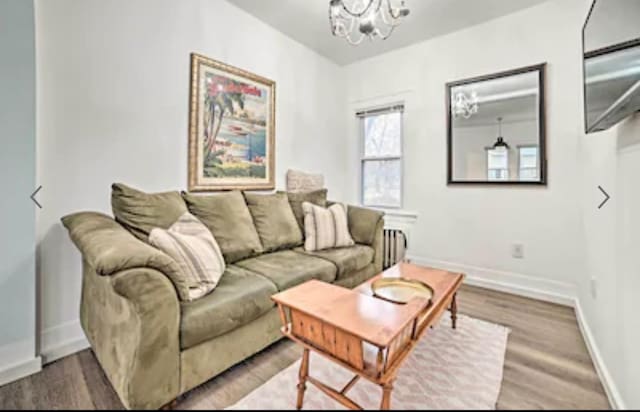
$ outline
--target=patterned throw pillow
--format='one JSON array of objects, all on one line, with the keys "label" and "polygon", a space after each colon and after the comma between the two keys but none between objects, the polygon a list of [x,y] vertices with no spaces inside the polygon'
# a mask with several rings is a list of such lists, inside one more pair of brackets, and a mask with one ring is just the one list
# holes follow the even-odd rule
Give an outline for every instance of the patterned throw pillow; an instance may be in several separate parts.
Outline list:
[{"label": "patterned throw pillow", "polygon": [[286,187],[288,192],[306,192],[324,189],[324,178],[322,174],[312,174],[294,170],[288,170],[286,174]]},{"label": "patterned throw pillow", "polygon": [[302,206],[304,213],[305,235],[305,242],[304,247],[307,252],[339,247],[353,246],[354,242],[349,232],[346,205],[339,203],[334,204],[328,208],[317,206],[305,201]]},{"label": "patterned throw pillow", "polygon": [[180,267],[189,291],[189,301],[197,299],[207,294],[215,288],[226,268],[222,254],[216,241],[207,227],[189,212],[185,212],[177,221],[166,230],[161,228],[152,228],[149,238],[149,242],[175,260]]}]

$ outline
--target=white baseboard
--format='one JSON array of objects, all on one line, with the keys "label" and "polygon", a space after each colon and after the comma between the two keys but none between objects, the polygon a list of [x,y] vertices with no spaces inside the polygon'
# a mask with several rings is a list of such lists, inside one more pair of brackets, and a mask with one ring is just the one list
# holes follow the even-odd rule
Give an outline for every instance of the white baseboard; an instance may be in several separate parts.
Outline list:
[{"label": "white baseboard", "polygon": [[574,302],[574,306],[578,324],[587,347],[591,358],[608,398],[612,408],[620,410],[626,409],[625,404],[617,387],[609,371],[599,350],[584,313],[579,299],[577,297]]},{"label": "white baseboard", "polygon": [[7,366],[0,370],[0,386],[1,386],[20,379],[41,371],[42,367],[42,361],[39,356]]},{"label": "white baseboard", "polygon": [[41,370],[42,363],[40,357],[35,356],[35,337],[9,343],[0,346],[0,386],[22,378],[28,376]]},{"label": "white baseboard", "polygon": [[416,264],[451,271],[460,272],[466,275],[465,283],[472,285],[500,291],[549,302],[573,307],[576,294],[574,285],[567,283],[510,272],[482,268],[464,264],[460,264],[416,256],[408,256],[409,260]]},{"label": "white baseboard", "polygon": [[43,363],[47,364],[59,359],[73,354],[89,347],[89,343],[85,336],[80,324],[80,320],[74,320],[42,331],[41,340],[41,355],[43,359]]}]

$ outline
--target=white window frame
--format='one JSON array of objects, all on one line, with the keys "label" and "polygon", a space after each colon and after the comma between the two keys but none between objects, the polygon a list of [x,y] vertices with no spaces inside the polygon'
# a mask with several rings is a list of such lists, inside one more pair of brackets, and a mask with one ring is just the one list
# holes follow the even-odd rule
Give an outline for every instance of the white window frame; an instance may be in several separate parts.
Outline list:
[{"label": "white window frame", "polygon": [[[540,146],[533,144],[528,145],[519,145],[517,148],[517,156],[518,178],[519,181],[530,182],[536,182],[541,179],[540,172],[541,168],[540,155]],[[537,162],[535,170],[537,171],[537,175],[536,179],[532,180],[522,180],[521,153],[521,149],[527,149],[530,148],[537,148],[536,157],[536,162]],[[524,168],[527,169],[533,169],[531,168]]]},{"label": "white window frame", "polygon": [[[497,169],[489,168],[489,160],[490,152],[497,149],[491,147],[486,147],[485,159],[486,163],[486,174],[488,182],[498,182],[509,181],[511,177],[510,174],[510,154],[508,150],[505,151],[506,155],[507,165],[506,169]],[[506,179],[491,179],[490,174],[490,170],[506,170]]]},{"label": "white window frame", "polygon": [[[404,103],[395,103],[357,111],[356,116],[359,123],[358,129],[359,131],[359,144],[360,148],[359,153],[360,160],[359,175],[359,201],[362,206],[384,209],[402,209],[404,201],[404,132],[405,124]],[[399,204],[394,205],[372,204],[366,204],[364,201],[364,170],[365,164],[370,161],[399,161],[400,165],[400,199]],[[364,125],[366,117],[384,114],[394,112],[400,112],[400,154],[393,156],[365,156],[365,132]]]}]

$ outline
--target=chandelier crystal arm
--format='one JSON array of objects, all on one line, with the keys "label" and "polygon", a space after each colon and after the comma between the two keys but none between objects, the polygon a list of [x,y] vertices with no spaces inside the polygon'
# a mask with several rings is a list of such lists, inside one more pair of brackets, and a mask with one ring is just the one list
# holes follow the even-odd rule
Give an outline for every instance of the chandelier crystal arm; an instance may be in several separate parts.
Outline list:
[{"label": "chandelier crystal arm", "polygon": [[[351,45],[358,45],[366,38],[373,40],[377,38],[385,40],[393,33],[395,27],[409,14],[409,9],[405,5],[405,0],[401,0],[399,7],[394,7],[391,0],[359,0],[354,3],[350,3],[345,0],[329,0],[329,18],[331,31],[334,36],[345,38]],[[351,9],[347,4],[353,4]]]},{"label": "chandelier crystal arm", "polygon": [[356,46],[362,43],[367,36],[363,34],[361,34],[361,36],[356,40],[352,40],[351,36],[345,36],[346,39],[351,45]]},{"label": "chandelier crystal arm", "polygon": [[[392,7],[391,0],[387,1],[387,10],[389,14],[393,20],[397,20],[401,18],[401,17],[405,17],[409,10],[404,7],[404,1],[402,1],[401,6],[403,7],[395,7],[397,8]],[[404,15],[402,14],[405,13]]]},{"label": "chandelier crystal arm", "polygon": [[364,8],[362,11],[358,12],[354,10],[350,10],[346,5],[343,0],[334,0],[337,2],[332,1],[331,4],[335,4],[339,3],[344,11],[349,15],[356,18],[360,18],[366,15],[369,11],[375,2],[379,3],[376,9],[376,13],[380,8],[381,4],[381,0],[369,0],[368,4]]},{"label": "chandelier crystal arm", "polygon": [[387,11],[387,13],[383,12],[380,13],[382,20],[386,25],[391,26],[399,26],[402,22],[402,20],[398,17],[394,17],[389,7]]},{"label": "chandelier crystal arm", "polygon": [[379,27],[375,29],[376,34],[380,39],[385,40],[393,33],[394,29],[397,26],[393,25],[391,27],[390,25],[388,32],[385,34],[383,34]]}]

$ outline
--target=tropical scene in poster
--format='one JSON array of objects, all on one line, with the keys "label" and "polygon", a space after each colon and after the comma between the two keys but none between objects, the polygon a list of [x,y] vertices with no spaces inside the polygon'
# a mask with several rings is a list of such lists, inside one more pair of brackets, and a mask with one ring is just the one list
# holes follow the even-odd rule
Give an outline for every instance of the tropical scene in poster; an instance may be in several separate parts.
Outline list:
[{"label": "tropical scene in poster", "polygon": [[263,179],[267,177],[267,118],[270,112],[268,89],[233,79],[216,71],[205,70],[204,75],[204,89],[201,94],[202,111],[201,136],[203,148],[202,165],[204,178],[236,178]]}]

